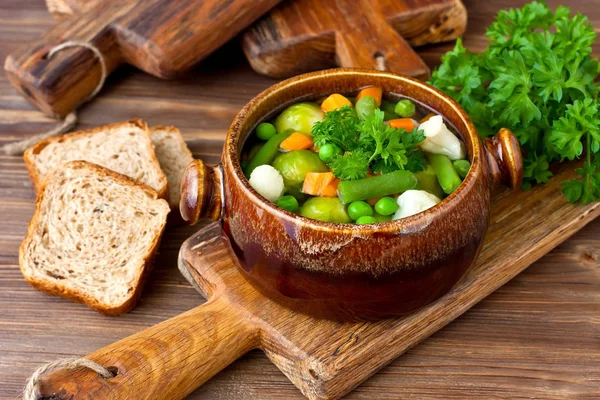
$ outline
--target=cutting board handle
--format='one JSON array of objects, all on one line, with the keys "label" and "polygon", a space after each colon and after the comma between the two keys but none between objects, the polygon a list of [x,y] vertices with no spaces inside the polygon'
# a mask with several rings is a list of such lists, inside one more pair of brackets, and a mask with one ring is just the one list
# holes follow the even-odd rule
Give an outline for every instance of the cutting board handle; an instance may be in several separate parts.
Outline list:
[{"label": "cutting board handle", "polygon": [[163,322],[94,352],[85,357],[117,373],[114,377],[105,379],[95,372],[85,368],[80,368],[73,370],[60,370],[46,376],[42,380],[39,391],[42,398],[49,398],[54,394],[59,394],[59,398],[88,399],[113,399],[128,400],[151,399],[182,399],[239,357],[258,345],[258,330],[252,325],[224,298],[217,297],[185,313]]},{"label": "cutting board handle", "polygon": [[425,80],[430,76],[430,71],[427,65],[397,31],[388,24],[382,13],[370,12],[360,13],[360,9],[370,9],[374,5],[367,0],[362,0],[358,2],[337,2],[339,8],[357,8],[345,11],[345,15],[355,15],[352,20],[347,21],[347,26],[336,34],[336,52],[339,65],[346,68],[359,68],[385,70],[401,74],[409,74],[414,77]]},{"label": "cutting board handle", "polygon": [[118,7],[122,2],[108,2],[103,8],[95,8],[85,14],[68,18],[62,21],[38,40],[18,49],[7,57],[4,66],[8,78],[17,90],[28,100],[48,115],[55,117],[64,117],[88,99],[102,81],[102,66],[97,54],[87,47],[65,47],[50,56],[50,52],[58,46],[68,42],[83,42],[96,49],[101,56],[108,75],[118,67],[123,61],[110,25],[112,21],[129,8],[122,5]]}]

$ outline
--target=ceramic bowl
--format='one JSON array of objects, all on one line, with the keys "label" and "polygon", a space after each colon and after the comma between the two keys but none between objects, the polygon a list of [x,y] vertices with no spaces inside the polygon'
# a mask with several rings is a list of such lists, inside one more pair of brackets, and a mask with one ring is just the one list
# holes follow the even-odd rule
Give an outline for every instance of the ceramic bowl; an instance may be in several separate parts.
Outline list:
[{"label": "ceramic bowl", "polygon": [[[252,99],[237,115],[228,132],[220,165],[209,168],[198,159],[188,167],[183,180],[180,210],[184,219],[193,224],[201,218],[221,219],[224,229],[240,259],[244,275],[263,294],[288,307],[314,316],[341,320],[376,319],[403,315],[435,300],[450,290],[473,263],[481,246],[489,221],[491,192],[496,185],[504,184],[513,188],[519,187],[522,180],[522,162],[518,142],[509,130],[503,129],[494,137],[482,141],[467,114],[453,99],[421,81],[387,72],[349,69],[334,69],[301,75],[278,83]],[[352,95],[368,85],[381,86],[387,97],[407,96],[433,112],[442,114],[464,140],[472,167],[460,187],[434,207],[411,217],[384,223],[365,225],[328,223],[305,218],[276,207],[252,189],[242,171],[239,159],[244,142],[260,122],[275,115],[287,106],[297,102],[318,99],[333,93]]]}]

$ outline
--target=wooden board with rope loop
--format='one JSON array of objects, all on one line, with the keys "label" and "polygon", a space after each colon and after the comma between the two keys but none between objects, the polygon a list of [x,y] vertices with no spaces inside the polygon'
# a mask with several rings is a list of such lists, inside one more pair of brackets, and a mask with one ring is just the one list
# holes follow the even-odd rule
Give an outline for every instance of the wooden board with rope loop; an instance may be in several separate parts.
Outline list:
[{"label": "wooden board with rope loop", "polygon": [[[262,74],[274,77],[286,77],[310,71],[338,66],[345,67],[387,69],[394,72],[426,79],[431,71],[411,47],[452,40],[464,33],[467,21],[466,9],[460,0],[289,0],[281,3],[246,30],[242,37],[243,50],[253,69]],[[57,18],[86,12],[98,3],[110,0],[47,0],[49,10]]]}]

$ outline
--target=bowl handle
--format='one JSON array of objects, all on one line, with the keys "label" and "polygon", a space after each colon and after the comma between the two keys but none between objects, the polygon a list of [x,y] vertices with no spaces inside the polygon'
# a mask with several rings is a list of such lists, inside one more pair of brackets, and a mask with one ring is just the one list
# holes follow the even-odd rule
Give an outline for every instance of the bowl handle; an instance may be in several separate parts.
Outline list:
[{"label": "bowl handle", "polygon": [[191,225],[195,224],[202,218],[208,218],[216,221],[221,219],[223,204],[223,176],[221,166],[208,167],[200,160],[193,160],[187,167],[183,175],[181,185],[180,203],[179,206],[181,215],[184,220]]},{"label": "bowl handle", "polygon": [[484,144],[490,173],[496,185],[503,185],[513,189],[517,189],[521,186],[523,178],[523,165],[520,147],[517,139],[509,129],[503,128],[495,136],[485,139]]}]

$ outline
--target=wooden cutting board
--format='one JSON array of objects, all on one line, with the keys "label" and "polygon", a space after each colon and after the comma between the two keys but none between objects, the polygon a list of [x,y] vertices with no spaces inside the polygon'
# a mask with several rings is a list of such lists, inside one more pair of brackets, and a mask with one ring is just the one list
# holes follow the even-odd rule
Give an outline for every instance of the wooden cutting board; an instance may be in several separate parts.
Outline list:
[{"label": "wooden cutting board", "polygon": [[285,77],[305,72],[337,66],[374,69],[387,69],[394,72],[425,79],[429,76],[429,69],[411,47],[451,40],[463,34],[466,28],[467,16],[466,9],[460,0],[295,0],[281,3],[255,23],[243,34],[243,47],[250,64],[257,72],[274,77]]},{"label": "wooden cutting board", "polygon": [[[89,1],[84,12],[64,19],[37,41],[26,46],[9,55],[5,61],[5,69],[12,84],[31,102],[48,115],[63,117],[89,98],[102,80],[102,65],[94,51],[82,46],[63,49],[50,56],[50,50],[61,44],[74,41],[87,43],[95,48],[103,60],[108,74],[125,62],[157,77],[167,79],[187,70],[218,48],[279,2],[281,0],[138,0],[112,1]],[[49,1],[56,8],[61,3]]]},{"label": "wooden cutting board", "polygon": [[187,312],[95,352],[85,357],[104,365],[116,367],[120,372],[116,377],[105,380],[90,370],[58,371],[43,379],[41,394],[58,393],[62,398],[91,399],[115,398],[126,399],[182,398],[253,347],[263,349],[272,362],[310,399],[338,399],[388,363],[447,324],[522,271],[528,266],[600,214],[600,203],[577,206],[567,203],[561,193],[560,182],[574,177],[574,165],[567,165],[547,185],[539,186],[528,192],[500,193],[495,196],[490,225],[483,248],[475,264],[449,293],[434,303],[404,318],[362,323],[341,323],[315,319],[286,309],[259,294],[243,277],[237,268],[237,261],[228,240],[217,223],[207,223],[183,245],[180,255],[180,270],[208,298],[208,302]]},{"label": "wooden cutting board", "polygon": [[[411,47],[451,40],[463,34],[467,23],[467,12],[461,0],[287,0],[274,8],[244,33],[242,39],[244,51],[253,69],[262,74],[275,77],[286,77],[305,72],[337,66],[363,68],[378,68],[382,66],[394,72],[421,78],[429,77],[429,69]],[[98,5],[112,0],[48,0],[49,11],[58,18],[76,14],[85,14]]]}]

